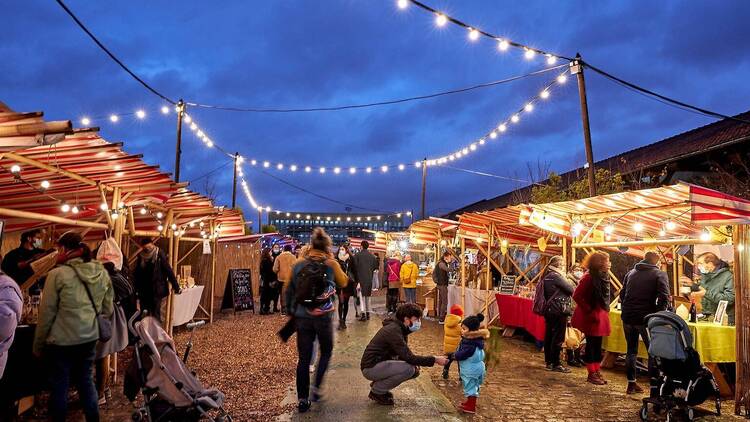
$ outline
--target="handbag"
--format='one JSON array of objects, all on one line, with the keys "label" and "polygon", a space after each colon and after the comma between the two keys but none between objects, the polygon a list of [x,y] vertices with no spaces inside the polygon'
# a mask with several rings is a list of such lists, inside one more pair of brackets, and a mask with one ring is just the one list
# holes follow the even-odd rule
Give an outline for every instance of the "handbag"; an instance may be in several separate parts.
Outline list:
[{"label": "handbag", "polygon": [[570,296],[564,296],[560,295],[560,291],[558,288],[550,299],[546,301],[546,309],[547,313],[554,315],[563,316],[569,316],[573,314],[572,307],[572,302]]},{"label": "handbag", "polygon": [[583,333],[576,329],[570,326],[566,327],[564,345],[566,349],[571,350],[576,350],[580,348],[583,338]]},{"label": "handbag", "polygon": [[89,289],[87,285],[81,278],[78,274],[78,271],[74,267],[70,266],[75,272],[77,277],[84,287],[91,304],[94,309],[95,313],[95,320],[98,326],[99,341],[103,342],[107,342],[112,336],[112,330],[111,321],[106,317],[102,315],[97,309],[94,301]]}]

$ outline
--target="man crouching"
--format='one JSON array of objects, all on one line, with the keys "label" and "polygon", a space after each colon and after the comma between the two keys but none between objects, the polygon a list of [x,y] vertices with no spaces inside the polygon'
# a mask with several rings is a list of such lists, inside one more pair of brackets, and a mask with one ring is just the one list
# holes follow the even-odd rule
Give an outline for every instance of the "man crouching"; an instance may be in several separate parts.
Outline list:
[{"label": "man crouching", "polygon": [[394,405],[393,396],[390,391],[402,383],[418,376],[420,366],[446,365],[448,361],[445,356],[422,356],[414,355],[407,345],[407,336],[421,328],[421,322],[422,310],[418,305],[409,303],[399,307],[394,316],[383,320],[383,326],[371,340],[365,349],[361,361],[361,369],[364,377],[372,382],[369,398],[382,405]]}]

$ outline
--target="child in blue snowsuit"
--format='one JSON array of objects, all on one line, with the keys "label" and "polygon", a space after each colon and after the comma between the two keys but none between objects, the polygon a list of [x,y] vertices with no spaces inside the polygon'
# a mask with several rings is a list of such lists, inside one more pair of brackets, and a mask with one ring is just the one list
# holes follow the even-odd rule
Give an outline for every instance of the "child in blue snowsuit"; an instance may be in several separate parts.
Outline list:
[{"label": "child in blue snowsuit", "polygon": [[481,313],[474,316],[470,316],[464,319],[461,324],[461,328],[462,338],[457,350],[453,356],[454,360],[459,362],[460,376],[465,396],[467,397],[467,401],[460,405],[460,410],[472,414],[476,412],[476,401],[479,394],[480,387],[483,382],[486,370],[484,360],[485,357],[484,346],[485,339],[489,338],[490,332],[485,328],[480,328],[480,324],[485,319]]}]

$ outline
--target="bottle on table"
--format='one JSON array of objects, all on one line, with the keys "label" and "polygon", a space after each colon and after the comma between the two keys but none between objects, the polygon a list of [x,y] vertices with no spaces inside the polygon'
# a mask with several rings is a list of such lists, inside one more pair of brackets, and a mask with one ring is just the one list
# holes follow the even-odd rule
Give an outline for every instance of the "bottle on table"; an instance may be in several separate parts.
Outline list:
[{"label": "bottle on table", "polygon": [[689,322],[693,323],[697,322],[697,310],[696,306],[695,299],[691,299],[691,306],[689,312]]}]

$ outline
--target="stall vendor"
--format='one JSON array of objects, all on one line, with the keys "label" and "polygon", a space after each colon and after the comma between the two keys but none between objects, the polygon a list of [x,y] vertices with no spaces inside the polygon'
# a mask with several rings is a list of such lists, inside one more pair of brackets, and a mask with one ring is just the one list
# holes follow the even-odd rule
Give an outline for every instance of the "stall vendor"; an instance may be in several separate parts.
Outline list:
[{"label": "stall vendor", "polygon": [[691,287],[691,298],[697,300],[702,296],[701,303],[704,315],[715,315],[720,301],[727,301],[727,305],[726,312],[729,324],[734,325],[735,316],[734,309],[735,295],[734,291],[733,276],[731,271],[727,263],[721,260],[718,256],[711,252],[706,252],[698,256],[696,264],[701,275],[698,283],[693,283]]},{"label": "stall vendor", "polygon": [[20,286],[34,274],[31,263],[45,255],[46,251],[42,249],[43,239],[41,228],[22,233],[21,238],[21,243],[19,247],[9,252],[4,258],[1,265],[2,271],[9,276]]}]

